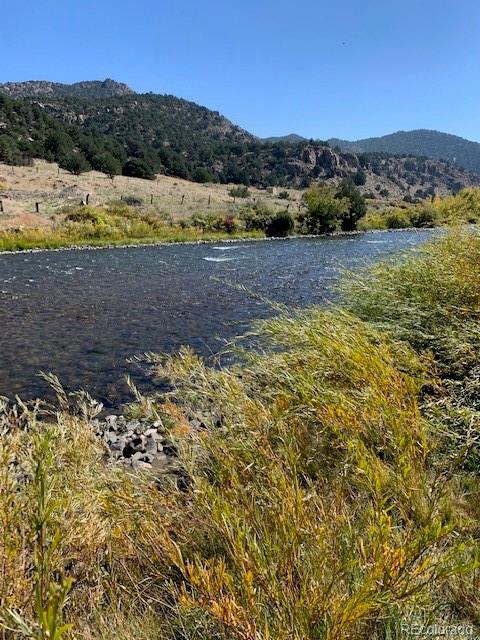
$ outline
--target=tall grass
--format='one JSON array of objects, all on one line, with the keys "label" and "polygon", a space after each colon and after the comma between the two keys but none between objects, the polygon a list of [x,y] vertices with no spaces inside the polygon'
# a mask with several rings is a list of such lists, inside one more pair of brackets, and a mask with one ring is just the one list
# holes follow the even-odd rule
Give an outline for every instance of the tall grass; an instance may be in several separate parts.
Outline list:
[{"label": "tall grass", "polygon": [[440,226],[454,226],[479,223],[480,217],[480,188],[464,188],[458,194],[441,197],[437,197],[432,200],[427,200],[413,205],[405,203],[392,207],[386,208],[382,211],[372,209],[368,211],[365,217],[359,221],[359,230],[366,231],[376,229],[397,229],[413,227],[422,228],[428,228]]},{"label": "tall grass", "polygon": [[[254,324],[243,349],[237,344],[239,363],[227,369],[210,368],[187,348],[174,357],[151,358],[158,378],[168,378],[171,389],[135,407],[153,412],[173,438],[181,456],[183,483],[164,476],[130,475],[106,461],[89,425],[96,405],[83,395],[72,403],[57,384],[58,406],[3,406],[0,417],[3,436],[0,443],[0,523],[0,608],[5,627],[13,628],[12,615],[42,637],[42,615],[54,606],[54,623],[74,638],[164,638],[170,640],[333,640],[401,638],[400,621],[423,615],[436,622],[478,624],[480,617],[478,566],[479,470],[474,453],[478,440],[476,364],[480,263],[480,237],[462,234],[437,241],[398,263],[380,265],[345,285],[345,309],[282,312],[279,317]],[[199,417],[207,429],[190,428],[187,417]],[[49,588],[35,601],[38,575]],[[46,565],[37,563],[39,543],[48,555]],[[16,633],[28,637],[27,628],[17,624]],[[46,525],[40,544],[39,521]]]},{"label": "tall grass", "polygon": [[129,207],[121,203],[115,203],[105,208],[86,206],[68,211],[64,219],[51,228],[30,228],[0,231],[0,251],[11,251],[35,249],[54,249],[72,246],[99,246],[133,244],[150,244],[158,242],[178,242],[226,239],[244,237],[260,237],[264,234],[258,231],[231,233],[219,230],[202,231],[194,226],[175,224],[169,224],[161,217],[139,212],[135,207]]}]

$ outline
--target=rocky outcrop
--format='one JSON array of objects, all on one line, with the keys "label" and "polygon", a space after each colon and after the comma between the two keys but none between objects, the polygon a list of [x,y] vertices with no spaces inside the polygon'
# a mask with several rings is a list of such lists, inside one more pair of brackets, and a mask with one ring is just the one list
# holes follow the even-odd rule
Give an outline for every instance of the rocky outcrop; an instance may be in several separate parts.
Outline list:
[{"label": "rocky outcrop", "polygon": [[117,82],[111,79],[106,79],[103,81],[84,81],[71,84],[66,84],[47,81],[35,81],[0,83],[0,92],[4,93],[13,98],[22,98],[42,96],[57,97],[65,97],[69,96],[94,99],[128,95],[135,92],[126,84]]}]

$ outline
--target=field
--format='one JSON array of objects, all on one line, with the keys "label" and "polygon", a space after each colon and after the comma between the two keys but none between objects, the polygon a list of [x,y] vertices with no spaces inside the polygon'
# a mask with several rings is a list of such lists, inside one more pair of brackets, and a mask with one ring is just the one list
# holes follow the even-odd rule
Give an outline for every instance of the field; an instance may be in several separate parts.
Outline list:
[{"label": "field", "polygon": [[[143,210],[148,213],[159,214],[177,221],[195,214],[208,213],[220,215],[233,215],[244,206],[262,200],[275,210],[284,210],[288,204],[292,212],[297,210],[303,192],[293,189],[287,189],[290,196],[288,201],[278,198],[278,193],[285,189],[262,190],[250,187],[248,198],[234,198],[228,194],[233,185],[201,184],[161,175],[154,181],[118,176],[112,180],[102,173],[92,171],[76,177],[63,170],[59,170],[56,164],[36,161],[33,167],[23,167],[0,164],[0,198],[3,203],[4,212],[0,214],[0,229],[28,227],[51,227],[61,216],[62,210],[69,205],[79,205],[89,194],[89,204],[101,206],[110,201],[132,196],[140,199],[144,202]],[[39,214],[35,211],[39,202]]]}]

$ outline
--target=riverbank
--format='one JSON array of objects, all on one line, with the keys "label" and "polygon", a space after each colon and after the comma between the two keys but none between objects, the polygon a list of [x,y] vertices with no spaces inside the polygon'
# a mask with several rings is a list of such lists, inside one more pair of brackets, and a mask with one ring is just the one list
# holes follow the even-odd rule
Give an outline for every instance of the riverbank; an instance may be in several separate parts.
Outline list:
[{"label": "riverbank", "polygon": [[[53,224],[36,228],[24,227],[0,231],[0,253],[22,251],[71,249],[155,245],[174,243],[192,243],[260,239],[275,235],[275,228],[269,226],[275,216],[290,216],[283,235],[311,237],[309,232],[323,225],[304,226],[299,218],[291,217],[287,210],[280,214],[266,209],[257,202],[256,209],[246,207],[238,212],[238,217],[207,214],[177,221],[168,218],[161,212],[155,212],[122,201],[108,203],[105,207],[77,206],[66,210]],[[457,195],[415,205],[406,204],[396,207],[388,207],[381,211],[371,209],[358,222],[358,228],[351,233],[379,230],[420,229],[475,224],[480,218],[480,191],[473,189],[465,189]],[[312,216],[323,216],[320,211]],[[349,233],[339,230],[332,233]]]},{"label": "riverbank", "polygon": [[[100,407],[84,393],[68,396],[53,379],[58,396],[56,407],[2,407],[0,452],[2,535],[0,546],[0,617],[10,629],[41,628],[48,624],[69,623],[72,637],[130,640],[134,638],[245,640],[276,638],[315,640],[394,637],[400,623],[418,622],[420,602],[423,619],[448,627],[475,628],[480,612],[478,589],[479,450],[478,445],[477,369],[480,313],[480,238],[475,234],[456,234],[431,242],[403,261],[376,266],[343,283],[343,308],[295,310],[253,325],[242,365],[221,369],[208,367],[188,348],[175,357],[149,357],[157,379],[170,381],[170,392],[143,396],[137,389],[123,427],[96,422]],[[129,445],[169,447],[179,466],[172,473],[158,474],[147,459],[134,466],[106,461],[103,440],[115,446],[125,433],[133,434]],[[135,434],[136,422],[152,425],[152,431]]]},{"label": "riverbank", "polygon": [[132,243],[126,241],[119,241],[113,244],[75,244],[55,247],[37,248],[28,248],[5,250],[0,250],[0,255],[25,254],[33,254],[37,253],[94,250],[131,249],[146,247],[165,247],[173,244],[188,245],[212,245],[217,243],[226,244],[234,244],[246,242],[267,242],[290,241],[298,239],[310,239],[344,237],[372,234],[408,232],[429,233],[434,229],[448,231],[447,227],[440,226],[431,228],[406,227],[398,229],[373,229],[349,231],[343,231],[321,234],[298,234],[294,233],[285,237],[268,236],[258,231],[231,234],[221,233],[204,234],[198,239],[153,240],[149,238]]}]

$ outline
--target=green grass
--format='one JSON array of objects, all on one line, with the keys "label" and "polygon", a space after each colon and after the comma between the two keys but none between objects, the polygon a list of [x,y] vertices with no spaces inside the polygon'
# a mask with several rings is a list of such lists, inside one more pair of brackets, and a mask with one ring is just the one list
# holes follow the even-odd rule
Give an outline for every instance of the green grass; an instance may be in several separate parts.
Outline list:
[{"label": "green grass", "polygon": [[[69,399],[57,385],[58,405],[54,409],[0,406],[0,610],[4,624],[25,637],[47,638],[44,612],[55,609],[50,628],[72,623],[66,637],[181,640],[400,640],[399,621],[424,613],[437,623],[478,625],[480,619],[478,525],[480,513],[479,463],[478,345],[480,301],[480,236],[454,233],[398,260],[349,277],[343,287],[343,308],[283,311],[278,317],[255,323],[246,341],[235,342],[239,363],[228,368],[209,367],[187,348],[172,357],[150,357],[159,378],[169,378],[171,391],[138,401],[132,412],[149,412],[172,435],[180,451],[187,488],[182,490],[165,480],[155,487],[148,476],[132,475],[103,461],[102,450],[87,424],[98,408],[84,393]],[[209,428],[200,432],[189,429],[186,416],[199,416]],[[61,591],[73,579],[68,598]],[[36,599],[40,582],[46,587]]]},{"label": "green grass", "polygon": [[264,237],[264,233],[257,231],[234,231],[230,233],[220,230],[203,231],[193,226],[167,223],[161,216],[143,213],[135,208],[116,203],[103,208],[85,206],[68,211],[65,219],[51,228],[23,229],[16,231],[0,231],[0,251],[12,251],[36,249],[55,249],[76,246],[90,246],[95,247],[131,244],[150,244],[162,242],[187,242],[245,238]]}]

